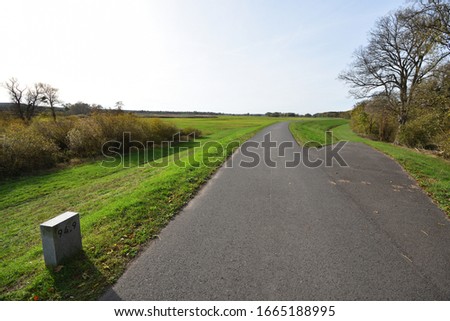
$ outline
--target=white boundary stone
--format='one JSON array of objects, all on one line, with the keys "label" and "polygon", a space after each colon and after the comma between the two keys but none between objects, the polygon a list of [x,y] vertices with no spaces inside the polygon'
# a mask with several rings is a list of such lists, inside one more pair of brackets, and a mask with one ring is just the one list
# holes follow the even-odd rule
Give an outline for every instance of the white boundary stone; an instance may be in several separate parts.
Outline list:
[{"label": "white boundary stone", "polygon": [[73,212],[66,212],[41,224],[40,227],[44,258],[46,266],[53,267],[59,265],[62,261],[71,257],[82,250],[80,223],[79,213]]}]

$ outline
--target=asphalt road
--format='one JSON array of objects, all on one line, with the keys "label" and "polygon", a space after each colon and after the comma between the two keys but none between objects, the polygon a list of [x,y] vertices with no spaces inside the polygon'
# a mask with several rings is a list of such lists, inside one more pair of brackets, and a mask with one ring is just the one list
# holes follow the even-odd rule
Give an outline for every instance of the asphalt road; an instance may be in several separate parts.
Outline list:
[{"label": "asphalt road", "polygon": [[[294,159],[293,153],[303,151],[297,145],[280,156],[279,149],[271,148],[271,155],[264,155],[262,148],[248,148],[247,152],[259,153],[261,159],[269,158],[277,164],[274,168],[262,163],[252,168],[238,167],[240,160],[252,160],[237,151],[229,161],[233,163],[233,168],[222,167],[195,197],[130,266],[114,287],[105,293],[101,300],[450,300],[450,224],[444,213],[438,209],[410,177],[391,159],[363,144],[349,143],[338,152],[349,166],[343,167],[334,162],[332,167],[322,166],[313,169],[301,164],[292,169],[285,166],[285,161]],[[286,123],[280,123],[267,128],[251,140],[260,143],[265,133],[271,132],[272,140],[279,142],[294,142]],[[311,159],[324,159],[325,147],[310,154]]]}]

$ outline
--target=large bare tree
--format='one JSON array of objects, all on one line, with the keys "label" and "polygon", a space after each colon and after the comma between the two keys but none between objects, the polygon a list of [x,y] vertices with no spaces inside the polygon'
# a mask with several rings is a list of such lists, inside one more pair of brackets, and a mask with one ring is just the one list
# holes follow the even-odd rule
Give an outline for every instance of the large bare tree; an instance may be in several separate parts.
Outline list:
[{"label": "large bare tree", "polygon": [[435,70],[448,57],[450,53],[442,42],[436,41],[442,34],[441,30],[417,28],[419,24],[429,23],[431,17],[427,14],[410,8],[399,10],[380,19],[376,24],[375,28],[371,31],[368,45],[357,50],[354,55],[354,60],[348,69],[342,72],[338,77],[351,85],[352,89],[350,93],[357,98],[366,98],[382,94],[389,98],[389,108],[397,114],[400,127],[407,122],[411,104],[417,86]]}]

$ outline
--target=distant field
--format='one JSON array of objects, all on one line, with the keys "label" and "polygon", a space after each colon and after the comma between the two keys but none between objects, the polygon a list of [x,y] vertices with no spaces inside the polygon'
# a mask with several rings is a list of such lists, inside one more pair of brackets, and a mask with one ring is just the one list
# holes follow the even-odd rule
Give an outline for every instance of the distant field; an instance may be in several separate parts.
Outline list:
[{"label": "distant field", "polygon": [[237,130],[235,129],[252,128],[256,126],[266,126],[271,123],[286,120],[285,118],[254,117],[249,117],[245,116],[241,117],[237,116],[221,116],[216,118],[170,118],[164,119],[164,121],[173,123],[180,128],[186,128],[190,127],[202,130],[206,136],[210,136],[213,134],[220,134],[220,136],[227,136],[225,132],[232,132]]},{"label": "distant field", "polygon": [[386,154],[397,161],[409,174],[417,180],[419,184],[430,196],[442,210],[444,210],[450,217],[450,162],[436,156],[427,154],[411,149],[383,142],[375,141],[361,137],[355,134],[350,128],[348,120],[340,119],[320,119],[304,120],[297,122],[291,122],[290,128],[294,136],[299,143],[303,144],[309,141],[316,141],[315,146],[327,144],[325,132],[331,128],[334,143],[341,140],[364,143]]},{"label": "distant field", "polygon": [[[167,156],[160,149],[156,150],[154,162],[169,161],[168,167],[153,167],[143,163],[143,152],[131,154],[130,168],[114,167],[101,167],[99,161],[38,175],[18,178],[0,182],[0,213],[2,221],[0,228],[1,241],[0,254],[0,300],[17,300],[83,300],[96,299],[108,285],[113,283],[123,272],[127,264],[149,239],[156,237],[158,233],[194,194],[231,152],[226,155],[217,154],[217,163],[214,167],[199,166],[178,167],[172,162],[175,155],[186,160],[193,144],[187,143],[179,153]],[[56,271],[48,271],[44,265],[39,230],[39,224],[65,211],[80,211],[84,253],[80,259],[65,265]],[[198,141],[202,144],[214,140],[225,145],[235,140],[242,142],[267,125],[284,119],[261,117],[220,117],[216,118],[200,118],[166,119],[181,128],[190,127],[201,129],[205,136]],[[205,157],[199,149],[195,155],[196,160]]]}]

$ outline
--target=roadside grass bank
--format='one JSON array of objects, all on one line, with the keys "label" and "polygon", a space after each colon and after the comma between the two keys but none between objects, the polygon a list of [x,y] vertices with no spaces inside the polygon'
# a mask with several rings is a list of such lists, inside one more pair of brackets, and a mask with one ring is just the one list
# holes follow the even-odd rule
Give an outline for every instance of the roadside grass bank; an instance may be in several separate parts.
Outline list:
[{"label": "roadside grass bank", "polygon": [[[322,119],[308,119],[302,120],[295,122],[291,122],[289,125],[290,130],[294,137],[301,145],[309,147],[315,147],[319,148],[332,142],[330,136],[325,134],[327,131],[337,126],[348,123],[348,121],[344,119],[334,118],[324,118]],[[334,137],[333,140],[337,140]]]},{"label": "roadside grass bank", "polygon": [[424,153],[408,148],[383,142],[370,140],[359,136],[351,130],[348,120],[340,119],[316,119],[307,121],[291,122],[290,129],[293,135],[300,144],[313,140],[317,140],[319,144],[323,145],[330,142],[325,133],[328,130],[332,130],[333,143],[340,141],[348,141],[364,143],[386,154],[398,162],[418,183],[424,190],[445,213],[450,217],[450,162],[436,156]]},{"label": "roadside grass bank", "polygon": [[[231,149],[223,153],[212,150],[206,156],[201,148],[193,149],[191,143],[186,143],[183,148],[176,151],[171,150],[168,154],[157,148],[149,164],[144,164],[142,151],[130,154],[130,167],[103,165],[98,161],[40,175],[21,177],[0,182],[0,214],[3,223],[0,228],[0,300],[95,300],[103,293],[106,287],[114,283],[124,271],[128,262],[137,255],[147,241],[157,236],[159,232],[209,178],[231,153]],[[65,211],[80,212],[83,250],[79,257],[52,270],[47,269],[44,264],[39,229],[39,224]],[[202,130],[205,136],[197,141],[202,145],[213,140],[225,145],[233,141],[242,143],[264,127],[276,122],[286,120],[263,117],[221,117],[209,119],[169,119],[180,128],[192,127]],[[216,154],[214,166],[193,166],[179,167],[173,162],[175,156],[185,161],[191,154],[197,160]],[[150,166],[155,162],[167,161],[168,165],[164,167]]]}]

